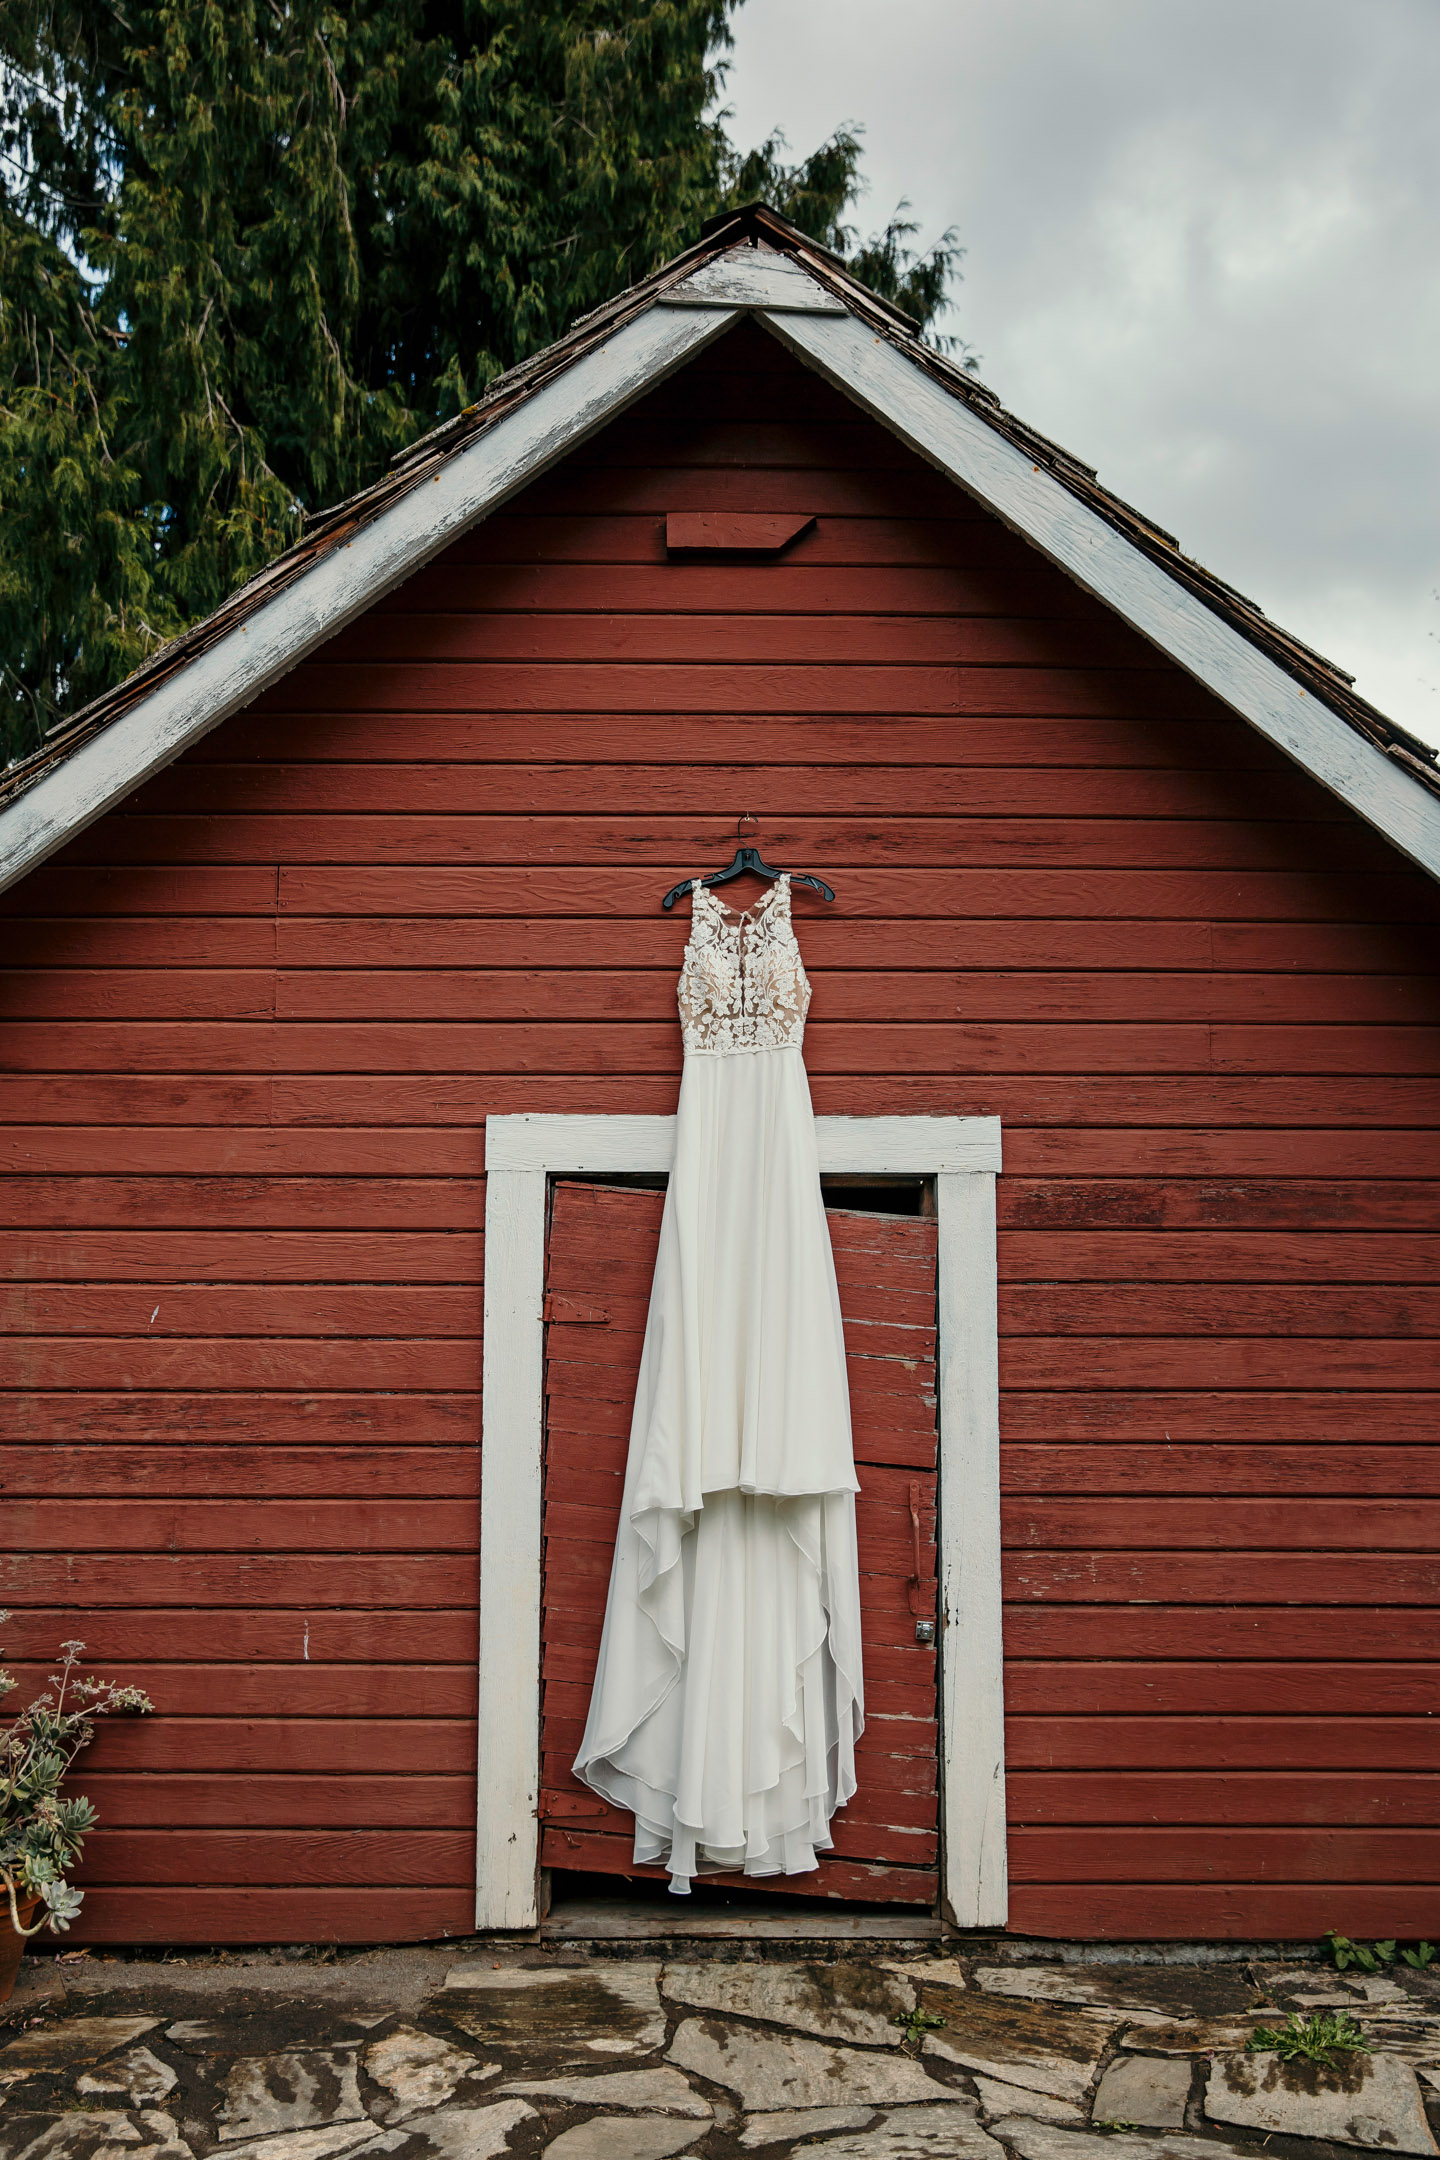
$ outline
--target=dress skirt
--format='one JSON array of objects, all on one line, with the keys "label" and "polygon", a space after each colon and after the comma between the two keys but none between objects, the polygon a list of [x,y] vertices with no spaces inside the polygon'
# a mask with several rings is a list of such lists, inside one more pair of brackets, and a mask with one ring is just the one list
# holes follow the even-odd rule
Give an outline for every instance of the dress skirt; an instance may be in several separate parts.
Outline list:
[{"label": "dress skirt", "polygon": [[819,1181],[813,1116],[801,1050],[792,1046],[735,1053],[688,1052],[636,1398],[620,1521],[592,1703],[574,1774],[636,1819],[635,1862],[668,1866],[677,1893],[698,1873],[726,1870],[759,1876],[811,1870],[831,1844],[830,1819],[855,1791],[854,1748],[864,1723],[854,1472],[840,1303]]}]

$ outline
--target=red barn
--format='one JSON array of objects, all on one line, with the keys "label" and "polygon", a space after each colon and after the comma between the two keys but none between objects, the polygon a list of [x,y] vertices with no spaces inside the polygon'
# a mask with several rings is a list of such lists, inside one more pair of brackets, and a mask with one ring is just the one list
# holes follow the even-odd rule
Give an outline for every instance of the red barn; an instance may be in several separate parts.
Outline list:
[{"label": "red barn", "polygon": [[759,209],[718,220],[702,243],[519,370],[3,780],[4,1374],[7,1649],[30,1678],[68,1634],[154,1695],[159,1715],[103,1734],[83,1781],[99,1808],[81,1937],[93,1941],[398,1940],[535,1924],[549,1881],[631,1874],[625,1826],[567,1775],[593,1662],[681,1056],[673,990],[687,925],[658,904],[673,881],[727,861],[741,825],[775,864],[824,874],[838,899],[796,899],[814,996],[807,1047],[852,1361],[870,1707],[858,1797],[819,1876],[762,1886],[1038,1936],[1244,1938],[1440,1931],[1435,1405],[1440,1151],[1440,783],[1433,754],[961,372],[783,220]]}]

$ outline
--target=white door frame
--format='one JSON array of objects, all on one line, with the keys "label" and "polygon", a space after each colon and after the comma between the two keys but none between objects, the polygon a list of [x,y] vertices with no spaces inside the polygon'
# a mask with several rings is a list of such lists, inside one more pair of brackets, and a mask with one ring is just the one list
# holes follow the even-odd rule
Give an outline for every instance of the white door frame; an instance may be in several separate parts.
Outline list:
[{"label": "white door frame", "polygon": [[[541,1541],[547,1178],[556,1174],[612,1175],[668,1172],[673,1156],[675,1119],[665,1115],[532,1115],[487,1118],[480,1567],[479,1729],[476,1930],[530,1929],[538,1923]],[[937,1537],[941,1627],[942,1909],[961,1927],[1004,1925],[1007,1915],[1001,1632],[995,1179],[1001,1167],[1000,1121],[995,1117],[817,1118],[821,1173],[934,1177],[937,1198],[940,1470]]]}]

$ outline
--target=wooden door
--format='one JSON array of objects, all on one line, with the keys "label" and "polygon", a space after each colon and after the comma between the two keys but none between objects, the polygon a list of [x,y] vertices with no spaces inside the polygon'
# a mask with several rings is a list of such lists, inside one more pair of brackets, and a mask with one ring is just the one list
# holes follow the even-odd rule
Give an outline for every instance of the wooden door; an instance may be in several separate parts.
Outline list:
[{"label": "wooden door", "polygon": [[[935,1618],[936,1395],[935,1224],[929,1219],[831,1210],[829,1220],[845,1321],[856,1454],[867,1723],[857,1754],[858,1794],[833,1822],[835,1849],[816,1873],[755,1880],[717,1875],[705,1881],[778,1892],[933,1906],[938,1893],[936,1651],[916,1641],[917,1621]],[[608,1807],[571,1777],[592,1684],[618,1516],[631,1414],[662,1209],[658,1192],[562,1181],[554,1187],[547,1266],[541,1864],[572,1870],[664,1878],[662,1870],[633,1865],[631,1816]]]}]

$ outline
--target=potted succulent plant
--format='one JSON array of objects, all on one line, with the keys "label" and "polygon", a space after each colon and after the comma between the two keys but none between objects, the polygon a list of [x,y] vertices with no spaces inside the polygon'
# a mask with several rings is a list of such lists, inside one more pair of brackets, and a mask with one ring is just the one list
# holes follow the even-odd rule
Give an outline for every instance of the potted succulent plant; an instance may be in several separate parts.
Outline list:
[{"label": "potted succulent plant", "polygon": [[[26,1939],[44,1926],[63,1932],[80,1910],[84,1896],[67,1882],[66,1873],[80,1860],[85,1837],[97,1818],[89,1800],[79,1795],[61,1798],[60,1789],[75,1757],[94,1738],[94,1718],[113,1712],[148,1712],[154,1706],[140,1689],[77,1675],[85,1645],[72,1640],[61,1645],[62,1670],[51,1676],[51,1688],[22,1710],[0,1734],[0,1902],[0,2003],[12,1993]],[[0,1698],[12,1692],[18,1683],[0,1667]]]}]

